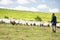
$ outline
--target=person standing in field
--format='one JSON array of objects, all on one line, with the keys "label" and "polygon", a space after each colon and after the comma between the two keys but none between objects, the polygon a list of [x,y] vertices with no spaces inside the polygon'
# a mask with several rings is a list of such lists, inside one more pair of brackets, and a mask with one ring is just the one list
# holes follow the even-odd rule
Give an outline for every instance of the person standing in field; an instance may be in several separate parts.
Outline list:
[{"label": "person standing in field", "polygon": [[56,32],[56,25],[57,21],[56,17],[54,13],[52,13],[52,17],[51,21],[52,25],[51,30],[52,28],[52,32]]}]

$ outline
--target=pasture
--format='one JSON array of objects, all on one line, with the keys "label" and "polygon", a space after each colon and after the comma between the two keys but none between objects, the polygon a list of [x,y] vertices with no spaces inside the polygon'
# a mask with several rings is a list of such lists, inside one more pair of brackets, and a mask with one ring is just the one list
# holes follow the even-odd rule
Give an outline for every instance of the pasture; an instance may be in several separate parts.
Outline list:
[{"label": "pasture", "polygon": [[[40,26],[32,26],[22,25],[18,25],[6,24],[2,23],[4,24],[0,24],[0,40],[60,40],[60,28],[57,28],[57,32],[56,33],[52,33],[50,27],[46,26],[48,27]],[[51,12],[30,12],[24,11],[12,10],[4,9],[0,9],[0,18],[4,18],[5,16],[9,17],[9,19],[13,18],[17,19],[30,20],[35,20],[35,19],[38,15],[42,20],[43,21],[47,21],[47,22],[51,20]],[[56,13],[58,23],[59,21],[60,23],[60,13]]]},{"label": "pasture", "polygon": [[0,24],[0,40],[60,40],[60,28],[57,28],[57,32],[56,33],[52,33],[50,27],[46,27],[34,26],[25,26],[17,25],[5,24]]},{"label": "pasture", "polygon": [[[48,21],[46,22],[51,21],[51,17],[52,13],[50,12],[34,12],[24,11],[12,10],[4,9],[0,9],[0,18],[2,18],[6,16],[10,18],[13,18],[26,20],[35,20],[35,19],[38,15],[42,20],[43,21]],[[56,13],[58,23],[59,21],[60,23],[60,13]]]}]

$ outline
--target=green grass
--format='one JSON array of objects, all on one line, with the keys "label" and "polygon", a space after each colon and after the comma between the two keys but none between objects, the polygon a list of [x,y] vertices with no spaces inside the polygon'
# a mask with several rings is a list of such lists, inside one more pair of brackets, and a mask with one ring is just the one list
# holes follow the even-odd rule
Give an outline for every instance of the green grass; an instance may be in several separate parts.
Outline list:
[{"label": "green grass", "polygon": [[60,29],[58,28],[57,27],[57,32],[56,33],[52,33],[50,27],[46,27],[34,26],[26,26],[16,25],[4,24],[0,24],[0,40],[60,40]]},{"label": "green grass", "polygon": [[[35,12],[23,11],[14,10],[2,9],[0,7],[0,18],[4,18],[2,17],[7,16],[10,18],[14,18],[27,20],[36,20],[34,19],[38,16],[44,21],[50,21],[51,19],[51,14],[52,16],[51,12]],[[60,13],[56,13],[57,18],[57,22],[58,20],[60,23]]]}]

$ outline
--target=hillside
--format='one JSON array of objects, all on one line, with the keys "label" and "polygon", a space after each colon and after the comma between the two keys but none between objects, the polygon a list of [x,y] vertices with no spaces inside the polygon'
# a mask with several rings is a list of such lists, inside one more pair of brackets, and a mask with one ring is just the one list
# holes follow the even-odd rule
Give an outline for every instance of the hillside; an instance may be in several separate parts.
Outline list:
[{"label": "hillside", "polygon": [[[2,9],[0,7],[0,18],[2,18],[6,16],[10,18],[14,18],[26,20],[36,20],[34,19],[38,16],[44,21],[50,21],[51,19],[51,13],[49,12],[34,12],[24,11],[14,10]],[[58,20],[60,23],[60,13],[56,13],[57,18],[57,22]]]}]

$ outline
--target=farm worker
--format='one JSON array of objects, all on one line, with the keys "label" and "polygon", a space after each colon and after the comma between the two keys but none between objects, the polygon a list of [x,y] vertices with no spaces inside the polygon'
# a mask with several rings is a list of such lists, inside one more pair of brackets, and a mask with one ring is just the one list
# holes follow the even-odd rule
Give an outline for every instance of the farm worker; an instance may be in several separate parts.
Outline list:
[{"label": "farm worker", "polygon": [[52,28],[52,32],[56,32],[56,24],[57,22],[56,17],[54,13],[52,13],[52,20],[51,21],[52,25],[51,30]]}]

